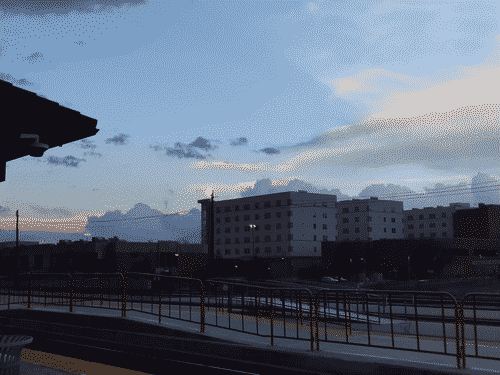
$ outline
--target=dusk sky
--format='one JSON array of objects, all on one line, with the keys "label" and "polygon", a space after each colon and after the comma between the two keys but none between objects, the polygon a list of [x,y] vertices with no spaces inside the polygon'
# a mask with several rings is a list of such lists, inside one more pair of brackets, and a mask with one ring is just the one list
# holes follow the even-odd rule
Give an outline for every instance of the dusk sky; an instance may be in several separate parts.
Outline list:
[{"label": "dusk sky", "polygon": [[[494,185],[500,178],[499,158],[500,6],[499,1],[376,1],[188,0],[184,1],[1,1],[0,8],[2,21],[0,78],[98,120],[96,136],[47,151],[42,158],[25,157],[7,163],[6,181],[0,184],[0,228],[15,228],[15,211],[19,209],[23,230],[47,230],[57,232],[83,232],[89,216],[100,217],[113,210],[118,217],[135,207],[137,217],[154,211],[169,214],[202,208],[196,201],[208,197],[214,189],[217,200],[234,199],[263,180],[278,188],[295,180],[323,191],[336,191],[353,198],[375,184],[383,191],[390,183],[398,191],[421,192],[438,187],[467,186],[479,172]],[[464,195],[449,197],[452,202],[468,201]],[[490,198],[498,202],[498,189]]]}]

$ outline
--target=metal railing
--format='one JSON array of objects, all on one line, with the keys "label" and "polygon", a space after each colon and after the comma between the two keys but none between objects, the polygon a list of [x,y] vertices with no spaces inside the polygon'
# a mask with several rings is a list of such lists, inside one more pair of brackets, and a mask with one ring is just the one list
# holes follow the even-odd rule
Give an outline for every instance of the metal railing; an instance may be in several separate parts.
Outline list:
[{"label": "metal railing", "polygon": [[[200,324],[200,332],[205,334],[207,325],[270,338],[271,346],[277,338],[310,341],[310,351],[320,351],[320,342],[345,344],[456,356],[458,369],[466,369],[466,357],[499,360],[499,356],[479,354],[478,329],[484,340],[497,341],[500,333],[500,294],[484,293],[469,293],[460,302],[447,292],[399,291],[379,291],[356,289],[322,289],[314,295],[309,288],[269,287],[212,279],[204,281],[198,279],[132,272],[125,275],[120,273],[94,274],[81,273],[65,274],[41,274],[29,273],[17,276],[0,278],[0,306],[26,305],[29,310],[35,304],[46,306],[68,306],[70,314],[77,307],[103,308],[121,311],[121,316],[126,318],[129,310],[157,316],[159,325],[162,318],[176,319]],[[466,340],[474,340],[474,353],[466,353]],[[435,350],[435,339],[443,340],[443,350]],[[414,337],[416,347],[408,347],[409,337]],[[293,335],[287,335],[287,327],[292,327]],[[389,343],[382,346],[384,340]]]}]

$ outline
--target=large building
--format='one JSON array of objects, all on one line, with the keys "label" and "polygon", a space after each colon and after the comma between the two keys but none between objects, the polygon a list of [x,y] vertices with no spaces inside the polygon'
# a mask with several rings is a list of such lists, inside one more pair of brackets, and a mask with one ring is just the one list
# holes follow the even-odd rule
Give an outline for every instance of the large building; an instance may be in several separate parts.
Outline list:
[{"label": "large building", "polygon": [[404,232],[405,238],[411,239],[416,238],[454,238],[455,236],[453,219],[455,211],[459,210],[470,209],[470,203],[450,203],[449,207],[440,206],[434,207],[425,207],[422,209],[413,208],[412,210],[406,210],[403,212],[404,216]]},{"label": "large building", "polygon": [[338,235],[336,240],[339,242],[357,240],[398,239],[404,237],[403,228],[403,202],[388,200],[378,200],[378,198],[372,197],[368,199],[356,199],[337,202],[337,209]]},{"label": "large building", "polygon": [[[215,258],[238,259],[251,259],[255,257],[262,258],[321,257],[321,241],[334,240],[337,235],[336,224],[336,209],[337,197],[333,195],[317,194],[299,190],[297,193],[293,191],[214,202]],[[210,199],[198,200],[202,207],[202,244],[205,249],[209,248],[211,238],[210,231]]]},{"label": "large building", "polygon": [[500,205],[486,205],[480,202],[478,208],[472,208],[455,213],[454,230],[457,238],[495,239],[500,239]]}]

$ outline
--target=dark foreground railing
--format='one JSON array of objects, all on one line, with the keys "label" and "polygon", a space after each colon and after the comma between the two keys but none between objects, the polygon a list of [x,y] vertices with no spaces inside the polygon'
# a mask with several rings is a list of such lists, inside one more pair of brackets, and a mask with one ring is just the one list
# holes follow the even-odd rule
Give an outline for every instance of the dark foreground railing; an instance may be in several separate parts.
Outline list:
[{"label": "dark foreground railing", "polygon": [[[451,293],[440,292],[351,290],[347,289],[321,290],[314,296],[308,288],[266,287],[212,279],[204,282],[198,279],[141,273],[89,274],[85,273],[61,274],[43,274],[30,273],[17,276],[0,278],[0,305],[7,305],[8,309],[16,305],[26,305],[29,310],[35,304],[46,306],[68,306],[70,313],[76,307],[104,308],[121,311],[121,316],[126,318],[128,311],[136,311],[157,316],[160,324],[162,317],[200,323],[200,332],[204,333],[207,325],[270,338],[271,346],[276,338],[310,341],[310,351],[320,351],[320,342],[337,343],[456,356],[458,369],[466,368],[466,356],[477,358],[499,360],[499,354],[479,353],[478,336],[483,340],[497,341],[500,336],[500,294],[476,293],[469,294],[461,301],[457,302]],[[466,339],[474,340],[474,353],[466,353]]]}]

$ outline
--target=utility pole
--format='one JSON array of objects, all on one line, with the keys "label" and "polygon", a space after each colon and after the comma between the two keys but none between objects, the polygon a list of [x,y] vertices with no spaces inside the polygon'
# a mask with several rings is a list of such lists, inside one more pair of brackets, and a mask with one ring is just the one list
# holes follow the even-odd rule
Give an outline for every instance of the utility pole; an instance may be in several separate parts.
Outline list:
[{"label": "utility pole", "polygon": [[16,245],[17,253],[19,250],[19,214],[17,209],[16,211]]}]

